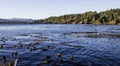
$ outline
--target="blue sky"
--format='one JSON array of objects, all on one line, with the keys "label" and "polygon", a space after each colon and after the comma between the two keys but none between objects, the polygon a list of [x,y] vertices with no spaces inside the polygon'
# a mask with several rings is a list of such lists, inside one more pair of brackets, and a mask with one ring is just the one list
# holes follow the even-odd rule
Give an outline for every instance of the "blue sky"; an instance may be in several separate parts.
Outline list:
[{"label": "blue sky", "polygon": [[120,8],[120,1],[118,0],[0,0],[0,18],[26,18],[39,19],[46,18],[52,16],[58,16],[66,14],[81,13],[88,11],[102,11],[113,8]]}]

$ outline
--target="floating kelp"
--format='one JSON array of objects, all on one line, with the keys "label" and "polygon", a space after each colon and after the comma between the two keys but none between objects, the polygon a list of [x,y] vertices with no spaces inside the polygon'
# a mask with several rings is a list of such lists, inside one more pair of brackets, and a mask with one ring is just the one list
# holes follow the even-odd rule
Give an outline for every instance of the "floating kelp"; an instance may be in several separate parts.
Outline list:
[{"label": "floating kelp", "polygon": [[76,48],[80,48],[78,49],[83,48],[85,47],[83,46],[78,46],[67,44],[69,43],[61,42],[63,43],[59,43],[62,45],[71,47]]},{"label": "floating kelp", "polygon": [[113,33],[100,33],[96,34],[89,34],[84,36],[84,37],[93,38],[120,38],[120,34],[116,33],[117,34]]}]

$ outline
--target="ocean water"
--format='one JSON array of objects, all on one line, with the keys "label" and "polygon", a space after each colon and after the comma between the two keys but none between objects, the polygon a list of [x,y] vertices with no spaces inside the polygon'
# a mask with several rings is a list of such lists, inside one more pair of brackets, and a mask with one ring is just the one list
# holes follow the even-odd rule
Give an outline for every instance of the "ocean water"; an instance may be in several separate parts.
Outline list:
[{"label": "ocean water", "polygon": [[[2,56],[6,56],[7,58],[6,64],[17,59],[18,59],[18,61],[17,66],[119,66],[120,64],[120,26],[116,25],[92,25],[88,24],[84,25],[80,24],[75,25],[69,24],[30,24],[28,25],[0,25],[0,45],[4,46],[2,47],[4,48],[0,48],[0,64],[2,64]],[[13,52],[17,52],[17,55],[14,55]],[[61,57],[58,57],[57,54],[61,54]],[[49,56],[49,58],[46,58],[46,56]],[[74,57],[72,59],[72,61],[70,57]],[[46,61],[49,63],[44,63]]]}]

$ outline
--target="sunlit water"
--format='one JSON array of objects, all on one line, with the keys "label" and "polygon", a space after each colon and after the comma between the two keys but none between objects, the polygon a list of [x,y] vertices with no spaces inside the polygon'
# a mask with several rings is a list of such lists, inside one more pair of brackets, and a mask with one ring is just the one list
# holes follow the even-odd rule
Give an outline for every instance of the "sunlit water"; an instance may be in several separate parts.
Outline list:
[{"label": "sunlit water", "polygon": [[[3,45],[3,48],[0,49],[0,64],[2,64],[2,56],[6,56],[7,58],[7,63],[13,60],[18,59],[18,66],[119,66],[120,64],[120,26],[114,25],[71,25],[70,24],[66,25],[52,24],[53,25],[46,24],[47,25],[43,24],[39,25],[0,25],[0,36],[1,42],[0,40],[0,45]],[[51,57],[49,58],[50,62],[47,64],[42,63],[45,61],[46,61],[45,56],[48,55]],[[12,55],[12,52],[18,52],[18,55]],[[61,57],[57,57],[56,55],[57,53],[61,53]],[[72,60],[70,60],[70,56],[72,56],[75,58]],[[20,49],[19,46],[21,44],[23,45]],[[32,51],[30,50],[32,47]],[[62,60],[62,62],[59,61]],[[3,38],[4,36],[4,40]]]}]

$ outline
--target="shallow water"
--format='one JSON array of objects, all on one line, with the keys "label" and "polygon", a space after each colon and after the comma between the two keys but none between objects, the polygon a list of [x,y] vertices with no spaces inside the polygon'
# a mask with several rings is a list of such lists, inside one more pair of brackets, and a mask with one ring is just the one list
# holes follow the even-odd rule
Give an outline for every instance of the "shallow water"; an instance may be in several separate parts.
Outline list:
[{"label": "shallow water", "polygon": [[[114,25],[97,25],[99,26],[91,25],[74,25],[66,24],[68,25],[56,24],[51,24],[53,25],[45,24],[42,24],[38,25],[0,25],[0,36],[1,42],[0,40],[0,45],[3,45],[3,48],[0,49],[0,64],[2,64],[2,56],[6,56],[7,58],[7,63],[16,59],[18,59],[18,66],[119,66],[120,64],[120,26]],[[49,59],[45,59],[45,56],[48,55],[51,57]],[[42,63],[47,60],[49,60],[49,63],[47,64]],[[16,52],[19,54],[15,55],[12,55],[12,52]],[[61,57],[57,57],[56,54],[57,54],[60,53],[61,55]],[[73,60],[70,60],[70,56],[74,56]],[[22,47],[21,45],[22,43]]]}]

